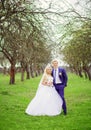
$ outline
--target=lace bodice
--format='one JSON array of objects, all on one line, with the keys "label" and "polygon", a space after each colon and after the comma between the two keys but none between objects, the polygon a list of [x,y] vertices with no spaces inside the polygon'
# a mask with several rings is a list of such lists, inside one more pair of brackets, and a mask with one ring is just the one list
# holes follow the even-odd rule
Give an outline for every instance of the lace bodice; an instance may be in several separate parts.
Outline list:
[{"label": "lace bodice", "polygon": [[51,76],[47,76],[45,80],[46,84],[46,86],[48,86],[52,87],[53,85],[53,77]]},{"label": "lace bodice", "polygon": [[53,77],[50,75],[43,75],[43,76],[39,84],[40,87],[42,85],[47,86],[53,86]]},{"label": "lace bodice", "polygon": [[48,83],[53,82],[53,77],[52,76],[48,76],[47,79],[47,81]]}]

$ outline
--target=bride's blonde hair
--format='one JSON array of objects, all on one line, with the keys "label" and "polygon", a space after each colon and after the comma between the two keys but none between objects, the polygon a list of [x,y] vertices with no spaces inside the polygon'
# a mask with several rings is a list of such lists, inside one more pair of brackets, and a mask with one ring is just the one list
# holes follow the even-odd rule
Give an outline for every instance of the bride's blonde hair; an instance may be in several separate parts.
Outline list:
[{"label": "bride's blonde hair", "polygon": [[53,69],[52,68],[51,64],[48,63],[44,70],[44,74],[47,74],[47,69],[49,68]]},{"label": "bride's blonde hair", "polygon": [[38,89],[40,88],[42,81],[45,76],[47,76],[47,74],[46,70],[49,68],[51,68],[52,70],[52,68],[51,64],[48,63],[44,70],[44,72],[40,81]]}]

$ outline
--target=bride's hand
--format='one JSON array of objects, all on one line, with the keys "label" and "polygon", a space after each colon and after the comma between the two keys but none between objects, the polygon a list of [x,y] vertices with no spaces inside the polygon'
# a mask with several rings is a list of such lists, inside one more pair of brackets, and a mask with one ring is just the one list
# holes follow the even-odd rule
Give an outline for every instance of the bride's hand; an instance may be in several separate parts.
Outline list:
[{"label": "bride's hand", "polygon": [[46,82],[42,82],[42,84],[47,86],[49,84]]},{"label": "bride's hand", "polygon": [[52,86],[53,83],[51,82],[42,82],[43,85],[48,86]]},{"label": "bride's hand", "polygon": [[47,84],[48,86],[52,86],[54,84],[52,82],[48,82]]}]

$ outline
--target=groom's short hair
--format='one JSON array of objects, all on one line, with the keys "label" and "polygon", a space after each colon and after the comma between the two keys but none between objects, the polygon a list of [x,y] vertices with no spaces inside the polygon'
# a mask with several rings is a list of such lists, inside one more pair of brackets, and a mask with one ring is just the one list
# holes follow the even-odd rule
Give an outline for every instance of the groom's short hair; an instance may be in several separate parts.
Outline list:
[{"label": "groom's short hair", "polygon": [[51,61],[51,65],[53,66],[53,62],[56,62],[54,61],[58,62],[58,67],[59,65],[59,60],[56,58]]},{"label": "groom's short hair", "polygon": [[51,63],[54,63],[52,62],[57,61],[59,63],[58,59],[56,58],[54,59],[53,59]]}]

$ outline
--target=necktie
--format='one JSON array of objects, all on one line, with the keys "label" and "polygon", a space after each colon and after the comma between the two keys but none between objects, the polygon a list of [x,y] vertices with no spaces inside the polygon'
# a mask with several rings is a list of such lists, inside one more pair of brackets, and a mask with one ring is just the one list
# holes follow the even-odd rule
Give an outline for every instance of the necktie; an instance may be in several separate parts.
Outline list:
[{"label": "necktie", "polygon": [[54,76],[55,82],[56,84],[56,68],[54,71]]}]

